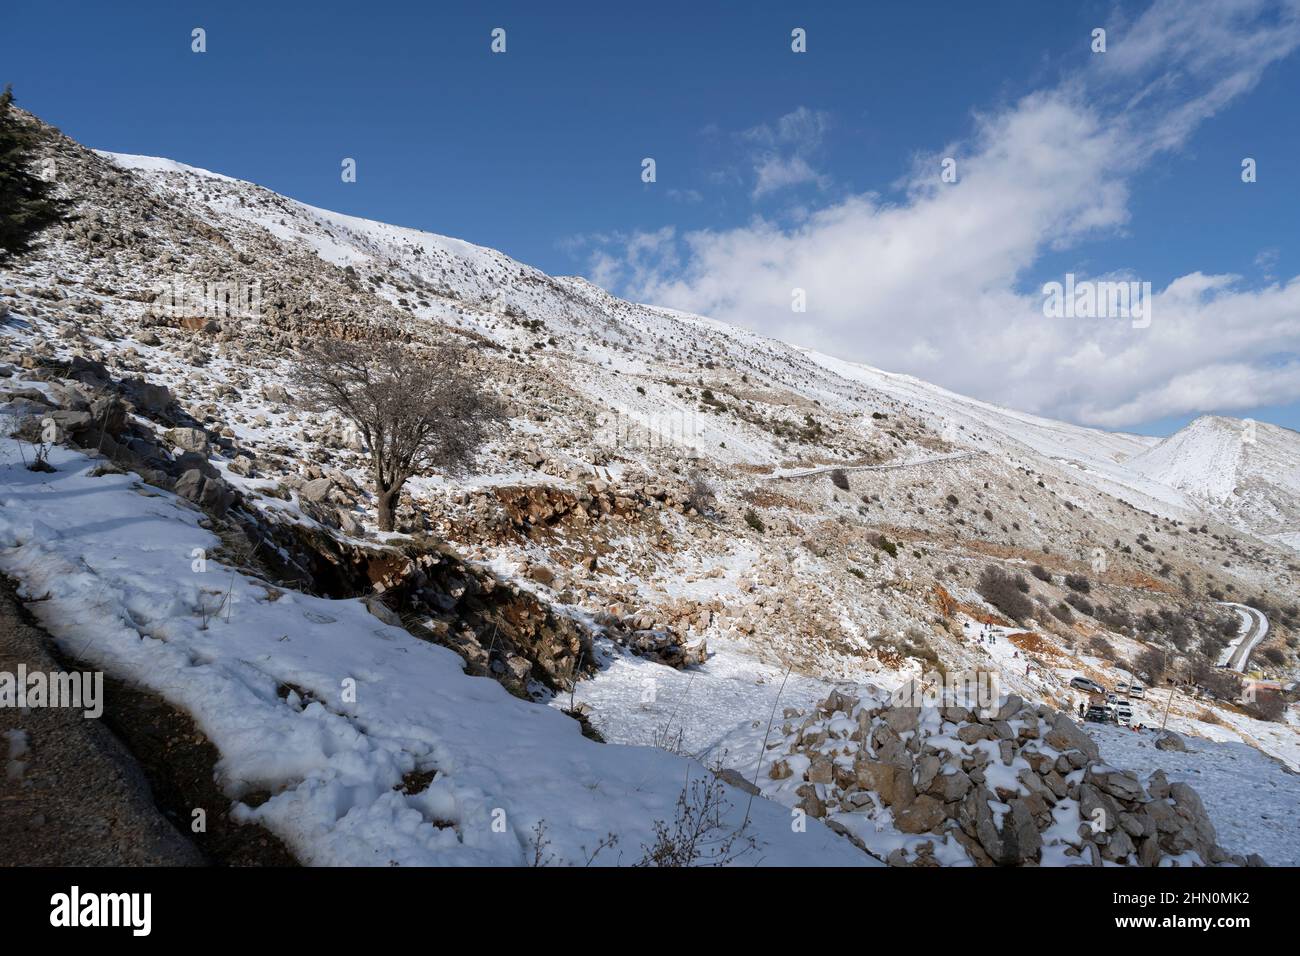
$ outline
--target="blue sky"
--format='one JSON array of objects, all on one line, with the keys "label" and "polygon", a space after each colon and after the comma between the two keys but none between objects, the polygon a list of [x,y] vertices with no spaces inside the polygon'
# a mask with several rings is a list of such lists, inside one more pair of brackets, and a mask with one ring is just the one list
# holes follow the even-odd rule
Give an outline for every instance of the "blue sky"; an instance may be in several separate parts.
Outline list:
[{"label": "blue sky", "polygon": [[[0,47],[0,82],[13,82],[19,103],[93,147],[168,157],[260,183],[315,205],[489,244],[551,273],[582,273],[631,297],[703,312],[854,360],[916,375],[989,400],[1104,427],[1164,433],[1209,410],[1300,428],[1300,285],[1300,143],[1300,33],[1292,0],[1133,3],[825,4],[732,3],[362,4],[322,3],[19,3],[10,6]],[[1149,330],[1111,319],[1069,324],[1041,316],[1041,285],[1068,273],[1149,281],[1156,294]],[[960,180],[936,193],[937,162],[955,156]],[[808,53],[791,53],[790,29],[807,29]],[[489,52],[492,28],[507,29],[507,54]],[[791,314],[790,289],[806,289],[808,312]],[[357,159],[357,183],[340,181],[341,158]],[[190,52],[190,30],[206,29],[208,52]],[[1090,51],[1091,30],[1107,28],[1108,52]],[[1241,183],[1240,161],[1257,160],[1258,182]],[[641,182],[641,159],[656,159],[657,182]]]}]

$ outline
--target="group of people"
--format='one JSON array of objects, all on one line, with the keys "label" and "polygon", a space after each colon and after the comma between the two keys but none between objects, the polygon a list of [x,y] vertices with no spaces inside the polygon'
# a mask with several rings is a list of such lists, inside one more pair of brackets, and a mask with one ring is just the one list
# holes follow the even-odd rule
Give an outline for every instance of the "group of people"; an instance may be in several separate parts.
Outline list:
[{"label": "group of people", "polygon": [[[996,644],[997,636],[991,625],[985,624],[979,629],[978,636],[979,643],[990,644]],[[969,629],[969,622],[963,624],[964,629]]]}]

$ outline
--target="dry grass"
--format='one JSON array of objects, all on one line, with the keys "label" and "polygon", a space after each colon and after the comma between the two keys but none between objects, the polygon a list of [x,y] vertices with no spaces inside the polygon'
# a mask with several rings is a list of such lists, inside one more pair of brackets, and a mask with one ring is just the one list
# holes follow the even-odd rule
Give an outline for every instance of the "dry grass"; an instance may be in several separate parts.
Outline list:
[{"label": "dry grass", "polygon": [[1044,656],[1062,658],[1066,656],[1052,643],[1039,634],[1031,632],[1018,632],[1007,635],[1006,639],[1018,649],[1026,653],[1031,653],[1037,656]]}]

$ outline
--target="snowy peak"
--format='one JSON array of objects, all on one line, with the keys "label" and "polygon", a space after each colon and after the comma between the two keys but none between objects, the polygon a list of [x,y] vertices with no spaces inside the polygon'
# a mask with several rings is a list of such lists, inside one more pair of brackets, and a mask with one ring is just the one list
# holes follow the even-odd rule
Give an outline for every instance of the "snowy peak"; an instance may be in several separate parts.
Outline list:
[{"label": "snowy peak", "polygon": [[1240,487],[1253,482],[1275,484],[1300,492],[1300,434],[1277,426],[1232,418],[1206,415],[1200,417],[1129,462],[1131,468],[1210,503],[1224,501]]},{"label": "snowy peak", "polygon": [[1227,499],[1236,488],[1245,448],[1251,436],[1248,424],[1238,420],[1215,416],[1202,416],[1140,455],[1130,460],[1130,467],[1159,481],[1203,500],[1221,502]]},{"label": "snowy peak", "polygon": [[1202,509],[1233,524],[1292,547],[1300,540],[1300,433],[1273,425],[1218,416],[1202,416],[1128,463],[1131,469],[1161,484],[1183,492]]}]

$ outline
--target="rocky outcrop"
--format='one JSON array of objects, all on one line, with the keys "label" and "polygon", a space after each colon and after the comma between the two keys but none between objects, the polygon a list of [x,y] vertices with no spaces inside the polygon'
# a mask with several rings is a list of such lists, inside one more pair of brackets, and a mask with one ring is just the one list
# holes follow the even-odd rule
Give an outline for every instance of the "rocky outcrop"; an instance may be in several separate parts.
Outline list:
[{"label": "rocky outcrop", "polygon": [[568,688],[572,681],[595,669],[589,631],[573,619],[560,613],[528,591],[502,580],[486,569],[468,563],[445,544],[428,538],[409,538],[378,547],[341,539],[323,528],[260,521],[246,530],[250,537],[268,537],[274,546],[258,548],[273,576],[292,579],[296,585],[333,597],[363,597],[377,617],[393,615],[412,633],[456,650],[465,660],[468,673],[493,676],[519,695],[527,695],[532,681],[555,691]]},{"label": "rocky outcrop", "polygon": [[956,849],[975,865],[1072,864],[1175,865],[1262,864],[1262,859],[1231,854],[1218,845],[1216,832],[1196,791],[1184,783],[1170,783],[1159,769],[1145,778],[1104,764],[1094,741],[1065,714],[1009,696],[989,711],[958,706],[918,707],[893,705],[879,693],[863,700],[836,691],[811,714],[788,707],[782,735],[764,761],[764,793],[790,802],[852,837],[861,818],[915,839],[910,853],[900,848],[887,854],[894,865],[933,865]]}]

